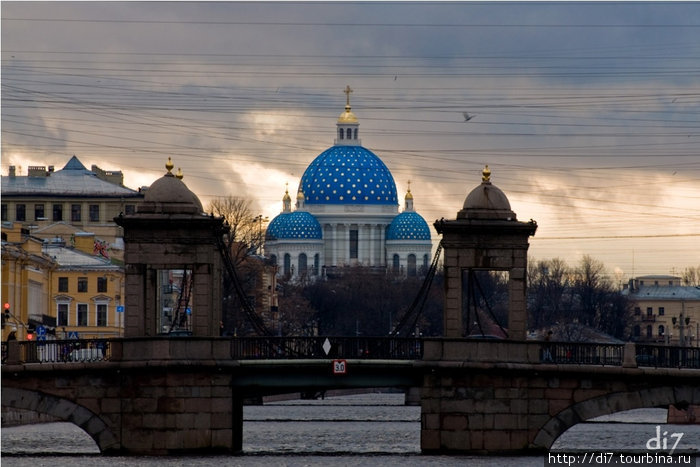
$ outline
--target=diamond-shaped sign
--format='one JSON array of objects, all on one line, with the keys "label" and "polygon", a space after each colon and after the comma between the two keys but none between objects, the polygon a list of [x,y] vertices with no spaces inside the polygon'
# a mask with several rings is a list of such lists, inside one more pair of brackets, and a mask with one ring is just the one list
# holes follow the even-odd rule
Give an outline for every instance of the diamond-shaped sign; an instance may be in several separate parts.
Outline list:
[{"label": "diamond-shaped sign", "polygon": [[328,355],[330,351],[332,346],[328,338],[326,338],[323,344],[322,348],[324,351],[326,355]]}]

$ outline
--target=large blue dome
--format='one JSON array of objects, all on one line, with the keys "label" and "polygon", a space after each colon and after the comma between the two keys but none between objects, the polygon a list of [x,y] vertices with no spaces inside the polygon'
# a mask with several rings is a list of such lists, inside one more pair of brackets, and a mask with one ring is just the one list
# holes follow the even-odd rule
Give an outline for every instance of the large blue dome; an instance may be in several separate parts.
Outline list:
[{"label": "large blue dome", "polygon": [[315,217],[308,212],[300,211],[282,213],[275,217],[268,226],[266,232],[266,237],[268,240],[289,239],[322,239],[322,233],[321,225]]},{"label": "large blue dome", "polygon": [[431,237],[428,225],[424,219],[418,213],[411,211],[404,211],[395,217],[387,228],[386,235],[386,240],[430,240]]},{"label": "large blue dome", "polygon": [[396,185],[390,171],[378,156],[362,146],[354,146],[336,145],[323,152],[308,166],[301,179],[301,188],[305,196],[305,202],[309,204],[361,204],[384,205],[397,205]]}]

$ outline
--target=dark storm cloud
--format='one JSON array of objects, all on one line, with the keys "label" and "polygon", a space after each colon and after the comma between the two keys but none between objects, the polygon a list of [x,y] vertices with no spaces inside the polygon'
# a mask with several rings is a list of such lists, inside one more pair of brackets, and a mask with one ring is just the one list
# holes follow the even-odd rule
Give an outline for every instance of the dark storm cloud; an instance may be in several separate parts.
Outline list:
[{"label": "dark storm cloud", "polygon": [[[698,139],[700,24],[700,3],[552,3],[473,3],[61,2],[4,2],[2,24],[2,165],[31,163],[62,166],[68,154],[76,153],[86,162],[124,170],[136,186],[157,178],[168,155],[186,172],[186,181],[203,200],[232,193],[253,197],[263,207],[278,206],[286,181],[292,190],[307,164],[333,141],[335,120],[345,104],[344,86],[353,86],[352,107],[360,119],[363,144],[379,154],[392,171],[401,191],[411,178],[417,209],[429,220],[454,216],[486,163],[492,167],[495,182],[507,193],[520,218],[536,217],[541,226],[533,246],[569,252],[577,247],[538,239],[569,235],[576,230],[597,232],[605,243],[614,235],[648,231],[686,235],[700,232],[698,214],[692,211],[700,195]],[[648,272],[666,272],[671,262],[659,259]],[[696,248],[684,247],[690,265],[700,261]],[[646,242],[636,248],[657,249],[665,259],[670,252]],[[698,237],[680,237],[689,244]],[[475,116],[466,123],[463,113]]]}]

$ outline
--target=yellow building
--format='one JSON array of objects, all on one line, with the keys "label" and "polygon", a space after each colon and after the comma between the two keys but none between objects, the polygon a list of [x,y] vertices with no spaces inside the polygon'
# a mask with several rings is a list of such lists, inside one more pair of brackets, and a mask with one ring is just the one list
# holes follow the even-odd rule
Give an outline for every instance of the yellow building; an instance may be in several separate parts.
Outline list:
[{"label": "yellow building", "polygon": [[28,231],[11,222],[4,222],[2,232],[2,303],[9,303],[10,318],[3,317],[3,341],[7,339],[13,330],[18,340],[26,340],[28,330],[44,328],[47,339],[116,337],[121,335],[123,313],[119,312],[124,291],[123,271],[121,267],[93,253],[94,245],[94,235],[89,233],[76,233],[70,246],[60,239],[42,241],[29,235]]},{"label": "yellow building", "polygon": [[2,318],[2,338],[5,342],[11,334],[18,340],[25,340],[30,323],[51,323],[52,319],[49,312],[50,288],[51,271],[56,267],[55,260],[43,253],[41,240],[29,236],[26,230],[22,231],[18,224],[4,222],[2,226],[2,267],[1,271],[2,277],[0,292],[4,310]]},{"label": "yellow building", "polygon": [[129,214],[135,212],[137,206],[143,201],[144,192],[124,187],[122,173],[117,171],[105,171],[94,165],[90,171],[74,155],[61,170],[54,171],[53,166],[29,166],[26,175],[19,174],[16,166],[10,166],[8,176],[2,176],[2,198],[0,220],[20,223],[36,237],[46,239],[61,237],[66,242],[74,232],[90,232],[95,234],[94,249],[111,258],[123,259],[123,233],[113,220],[120,213]]},{"label": "yellow building", "polygon": [[640,342],[644,342],[677,346],[689,346],[696,347],[700,346],[698,339],[700,335],[700,288],[689,286],[681,286],[681,277],[662,275],[652,275],[633,278],[623,292],[633,303],[633,320],[630,333],[633,340]]}]

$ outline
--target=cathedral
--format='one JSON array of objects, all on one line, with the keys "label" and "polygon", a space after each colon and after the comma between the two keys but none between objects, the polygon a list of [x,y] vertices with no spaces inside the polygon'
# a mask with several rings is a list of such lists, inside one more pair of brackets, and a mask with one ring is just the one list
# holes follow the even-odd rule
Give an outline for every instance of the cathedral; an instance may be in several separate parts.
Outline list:
[{"label": "cathedral", "polygon": [[307,167],[300,180],[293,210],[291,197],[287,189],[284,194],[282,212],[270,222],[266,231],[265,255],[279,266],[279,274],[283,277],[312,279],[341,272],[343,267],[362,266],[400,276],[422,275],[429,268],[431,260],[431,233],[427,223],[414,209],[410,184],[404,199],[404,208],[400,212],[396,186],[391,172],[378,156],[361,145],[358,119],[351,110],[349,95],[352,90],[347,86],[345,110],[338,118],[334,145],[321,153]]}]

